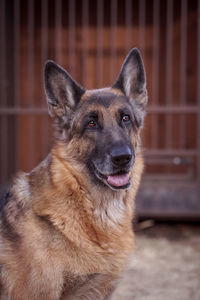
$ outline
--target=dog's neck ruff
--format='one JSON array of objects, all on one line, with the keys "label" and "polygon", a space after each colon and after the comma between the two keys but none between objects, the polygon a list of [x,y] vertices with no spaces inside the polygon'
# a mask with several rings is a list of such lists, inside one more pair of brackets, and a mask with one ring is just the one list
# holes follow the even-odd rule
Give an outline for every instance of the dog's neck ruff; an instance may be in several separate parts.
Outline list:
[{"label": "dog's neck ruff", "polygon": [[[58,155],[54,159],[59,161],[59,170],[54,170],[54,182],[58,187],[59,185],[61,190],[66,193],[67,198],[69,194],[77,195],[80,199],[81,194],[83,198],[87,198],[87,202],[82,203],[85,207],[83,208],[93,222],[101,226],[113,226],[115,227],[122,222],[127,210],[126,203],[127,194],[129,194],[129,190],[113,190],[107,186],[100,186],[97,184],[92,184],[89,174],[85,168],[81,172],[77,170],[81,168],[77,166],[72,168],[70,163],[69,165],[66,160],[60,159]],[[58,166],[58,163],[55,164]]]}]

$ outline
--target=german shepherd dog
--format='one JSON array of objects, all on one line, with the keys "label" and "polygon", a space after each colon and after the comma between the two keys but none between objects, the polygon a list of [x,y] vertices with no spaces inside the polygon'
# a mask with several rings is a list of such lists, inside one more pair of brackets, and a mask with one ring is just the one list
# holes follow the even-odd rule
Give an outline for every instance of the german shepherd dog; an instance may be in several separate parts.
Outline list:
[{"label": "german shepherd dog", "polygon": [[50,115],[55,119],[55,143],[48,156],[34,169],[29,173],[20,173],[14,180],[12,185],[6,195],[1,201],[0,224],[0,299],[23,300],[56,300],[61,299],[74,300],[103,300],[110,299],[121,272],[125,269],[134,245],[132,222],[134,207],[134,200],[143,169],[143,161],[141,152],[140,137],[147,99],[145,72],[142,60],[138,49],[132,49],[128,55],[115,82],[112,87],[93,90],[86,90],[73,80],[71,76],[62,68],[52,61],[47,61],[44,74],[46,95]]}]

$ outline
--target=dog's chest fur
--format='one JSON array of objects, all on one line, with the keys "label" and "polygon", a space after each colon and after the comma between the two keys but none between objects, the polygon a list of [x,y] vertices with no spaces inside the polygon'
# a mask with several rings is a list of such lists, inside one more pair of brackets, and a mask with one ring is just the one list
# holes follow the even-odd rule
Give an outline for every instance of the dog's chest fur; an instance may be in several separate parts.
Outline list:
[{"label": "dog's chest fur", "polygon": [[[133,234],[130,220],[132,216],[133,210],[132,204],[129,208],[124,198],[130,197],[129,192],[126,196],[126,192],[118,193],[118,198],[111,192],[107,195],[93,191],[89,194],[79,189],[75,184],[74,180],[66,175],[62,174],[62,178],[67,178],[65,182],[60,182],[60,177],[54,180],[53,189],[57,179],[62,190],[64,186],[71,186],[70,191],[63,192],[57,187],[57,192],[59,196],[59,206],[55,194],[55,204],[53,200],[51,188],[48,188],[49,194],[45,191],[44,195],[39,194],[39,199],[33,199],[37,204],[34,208],[37,214],[34,223],[26,228],[32,228],[37,227],[36,232],[41,232],[36,243],[37,245],[41,244],[42,249],[35,249],[33,255],[44,253],[49,255],[44,257],[44,261],[49,256],[56,266],[61,266],[58,271],[63,278],[65,288],[70,289],[87,281],[89,275],[100,273],[113,274],[118,274],[124,267],[133,248]],[[26,238],[33,235],[27,229]],[[33,190],[34,184],[33,178],[31,182]],[[77,204],[80,209],[75,209]],[[43,176],[42,172],[40,169],[40,175]],[[81,201],[84,196],[84,203]],[[92,202],[96,206],[91,206]],[[30,218],[31,223],[34,218]],[[39,242],[42,238],[42,244]],[[44,197],[42,201],[40,197]],[[49,259],[44,264],[48,263]]]}]

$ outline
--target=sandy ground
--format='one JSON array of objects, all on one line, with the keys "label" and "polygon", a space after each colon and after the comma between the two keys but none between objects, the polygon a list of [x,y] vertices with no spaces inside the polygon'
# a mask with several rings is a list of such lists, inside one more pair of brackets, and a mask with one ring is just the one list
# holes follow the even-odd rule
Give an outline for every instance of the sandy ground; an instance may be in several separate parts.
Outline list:
[{"label": "sandy ground", "polygon": [[128,270],[124,274],[111,300],[196,300],[200,300],[200,226],[196,225],[170,224],[157,224],[148,229],[136,231],[136,247],[134,255],[130,262]]}]

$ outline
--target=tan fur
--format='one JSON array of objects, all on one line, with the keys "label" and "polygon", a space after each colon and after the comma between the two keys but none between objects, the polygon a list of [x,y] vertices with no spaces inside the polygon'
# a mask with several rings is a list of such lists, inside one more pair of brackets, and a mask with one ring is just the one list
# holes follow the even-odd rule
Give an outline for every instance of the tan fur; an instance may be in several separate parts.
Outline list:
[{"label": "tan fur", "polygon": [[[95,132],[86,134],[86,138],[74,135],[71,139],[61,138],[57,139],[49,155],[37,167],[27,174],[21,173],[16,177],[3,206],[0,216],[0,300],[8,300],[59,300],[63,299],[70,300],[109,300],[112,292],[121,273],[127,265],[134,246],[134,237],[132,227],[132,222],[134,210],[134,200],[139,184],[143,168],[143,163],[139,140],[140,130],[136,125],[135,129],[123,131],[129,138],[135,153],[135,161],[130,173],[131,183],[129,188],[116,190],[96,184],[92,179],[83,157],[94,148],[97,137]],[[83,107],[74,118],[76,129],[81,129],[81,114],[94,109],[98,109],[100,121],[108,128],[108,137],[111,131],[114,142],[118,138],[115,132],[119,126],[116,120],[116,114],[119,113],[120,101],[116,100],[108,109],[105,105],[93,104]],[[98,93],[110,93],[119,98],[123,93],[116,88],[98,89]],[[80,101],[84,105],[97,90],[85,92]]]},{"label": "tan fur", "polygon": [[[128,258],[133,248],[133,235],[131,222],[133,215],[133,201],[140,179],[143,166],[142,158],[138,156],[133,169],[132,185],[129,190],[116,192],[110,190],[105,196],[100,189],[90,186],[87,175],[76,172],[62,157],[62,144],[58,144],[54,148],[48,158],[38,167],[29,174],[25,175],[19,175],[12,190],[13,195],[16,199],[16,203],[11,201],[7,209],[8,218],[10,223],[14,223],[17,214],[16,209],[17,203],[22,207],[18,221],[14,224],[16,233],[21,237],[18,246],[4,238],[0,239],[0,261],[6,265],[2,267],[3,289],[8,290],[10,299],[62,299],[61,294],[66,292],[63,286],[70,287],[70,282],[66,280],[75,273],[77,277],[74,281],[81,282],[88,281],[87,276],[94,273],[105,274],[105,281],[101,280],[101,285],[107,284],[107,276],[117,278],[127,263]],[[47,215],[52,223],[48,224],[44,219]],[[0,299],[7,299],[8,294],[3,294]],[[93,290],[93,282],[87,288]],[[45,285],[46,291],[44,295],[42,289]],[[113,209],[115,217],[112,219]],[[81,293],[80,289],[77,293]],[[92,297],[90,299],[97,299]]]},{"label": "tan fur", "polygon": [[96,90],[98,89],[91,90],[87,90],[85,94],[82,96],[81,101],[85,101],[86,100],[92,95],[98,92],[99,93],[111,92],[113,94],[117,96],[122,96],[123,94],[121,90],[120,92],[120,90],[116,88],[107,87],[105,88],[100,89]]}]

